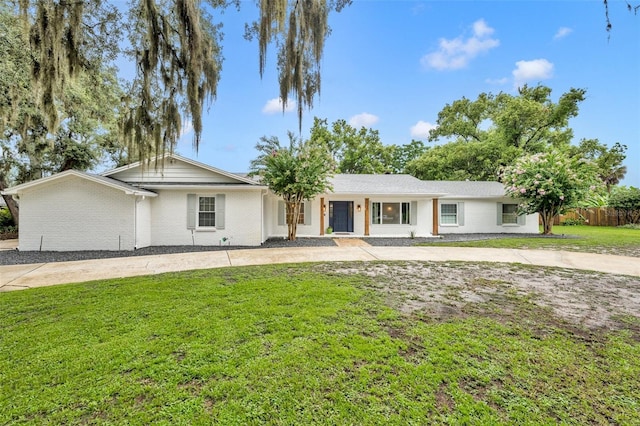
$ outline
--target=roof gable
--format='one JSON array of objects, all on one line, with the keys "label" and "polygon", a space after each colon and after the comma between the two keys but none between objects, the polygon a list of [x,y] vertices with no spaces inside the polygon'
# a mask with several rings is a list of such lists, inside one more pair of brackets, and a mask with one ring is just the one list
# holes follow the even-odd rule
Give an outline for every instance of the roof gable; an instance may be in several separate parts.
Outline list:
[{"label": "roof gable", "polygon": [[154,197],[158,195],[156,193],[135,187],[111,178],[87,173],[74,170],[67,170],[47,177],[28,182],[7,189],[2,193],[9,195],[19,195],[20,193],[35,187],[45,184],[54,183],[55,181],[67,178],[78,178],[87,180],[119,190],[124,192],[128,195],[136,195]]},{"label": "roof gable", "polygon": [[168,154],[160,156],[153,160],[148,165],[139,161],[135,163],[104,172],[102,175],[134,184],[186,184],[212,184],[259,185],[259,183],[245,176],[238,175],[174,154]]}]

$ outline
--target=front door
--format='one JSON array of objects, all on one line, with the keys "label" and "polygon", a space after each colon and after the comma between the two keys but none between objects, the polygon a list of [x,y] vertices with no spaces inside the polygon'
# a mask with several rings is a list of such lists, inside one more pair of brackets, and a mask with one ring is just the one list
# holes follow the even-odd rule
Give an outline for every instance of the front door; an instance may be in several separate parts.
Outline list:
[{"label": "front door", "polygon": [[349,201],[329,201],[329,208],[330,212],[329,219],[330,223],[329,224],[333,229],[334,232],[353,232],[353,202]]}]

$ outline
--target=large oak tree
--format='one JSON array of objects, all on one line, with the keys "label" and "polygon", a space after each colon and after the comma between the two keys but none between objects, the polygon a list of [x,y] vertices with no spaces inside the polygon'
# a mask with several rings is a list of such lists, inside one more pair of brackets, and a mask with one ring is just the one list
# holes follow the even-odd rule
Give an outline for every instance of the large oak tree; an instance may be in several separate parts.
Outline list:
[{"label": "large oak tree", "polygon": [[[180,126],[185,119],[191,119],[194,131],[194,148],[198,148],[202,132],[202,117],[205,106],[215,98],[222,65],[221,34],[215,15],[230,5],[241,6],[240,0],[132,0],[124,16],[113,2],[103,0],[14,0],[14,10],[19,13],[33,50],[32,73],[37,106],[43,113],[46,127],[55,130],[59,120],[54,107],[68,84],[81,72],[94,65],[97,58],[112,58],[119,53],[122,30],[130,43],[125,52],[136,64],[136,75],[131,83],[129,96],[124,98],[126,112],[121,123],[122,134],[140,158],[149,158],[151,154],[173,149],[180,134]],[[303,108],[310,107],[321,88],[320,66],[326,38],[329,32],[328,17],[331,10],[341,10],[351,0],[258,0],[259,16],[257,21],[247,26],[246,36],[258,38],[259,52],[258,68],[261,75],[265,72],[268,48],[275,45],[281,98],[285,109],[289,98],[295,98],[301,123]]]}]

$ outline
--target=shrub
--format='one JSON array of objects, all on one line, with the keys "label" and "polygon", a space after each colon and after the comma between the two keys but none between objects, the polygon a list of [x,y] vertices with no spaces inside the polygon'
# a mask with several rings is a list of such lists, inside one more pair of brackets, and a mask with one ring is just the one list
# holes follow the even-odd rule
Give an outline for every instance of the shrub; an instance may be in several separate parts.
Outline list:
[{"label": "shrub", "polygon": [[622,186],[614,188],[609,199],[609,205],[619,211],[624,215],[626,222],[631,223],[640,223],[640,188]]},{"label": "shrub", "polygon": [[14,225],[14,224],[12,216],[9,210],[5,208],[0,208],[0,232],[8,232],[4,229],[15,226]]},{"label": "shrub", "polygon": [[636,224],[630,223],[624,225],[618,226],[618,228],[629,229],[640,230],[640,224]]},{"label": "shrub", "polygon": [[586,219],[582,218],[567,218],[561,222],[561,225],[566,226],[575,226],[584,225]]}]

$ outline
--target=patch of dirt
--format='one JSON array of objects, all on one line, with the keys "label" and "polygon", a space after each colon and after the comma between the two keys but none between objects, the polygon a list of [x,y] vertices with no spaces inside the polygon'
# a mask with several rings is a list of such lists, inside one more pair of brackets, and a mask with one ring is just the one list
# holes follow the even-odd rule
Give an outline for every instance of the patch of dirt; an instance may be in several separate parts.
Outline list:
[{"label": "patch of dirt", "polygon": [[371,278],[367,286],[372,287],[386,296],[389,303],[408,314],[423,313],[437,319],[446,319],[480,312],[509,321],[536,321],[541,312],[550,311],[552,317],[568,326],[585,331],[627,329],[640,337],[640,278],[566,269],[495,263],[431,262],[386,262],[382,263],[340,263],[328,265],[318,265],[325,273],[367,276]]}]

